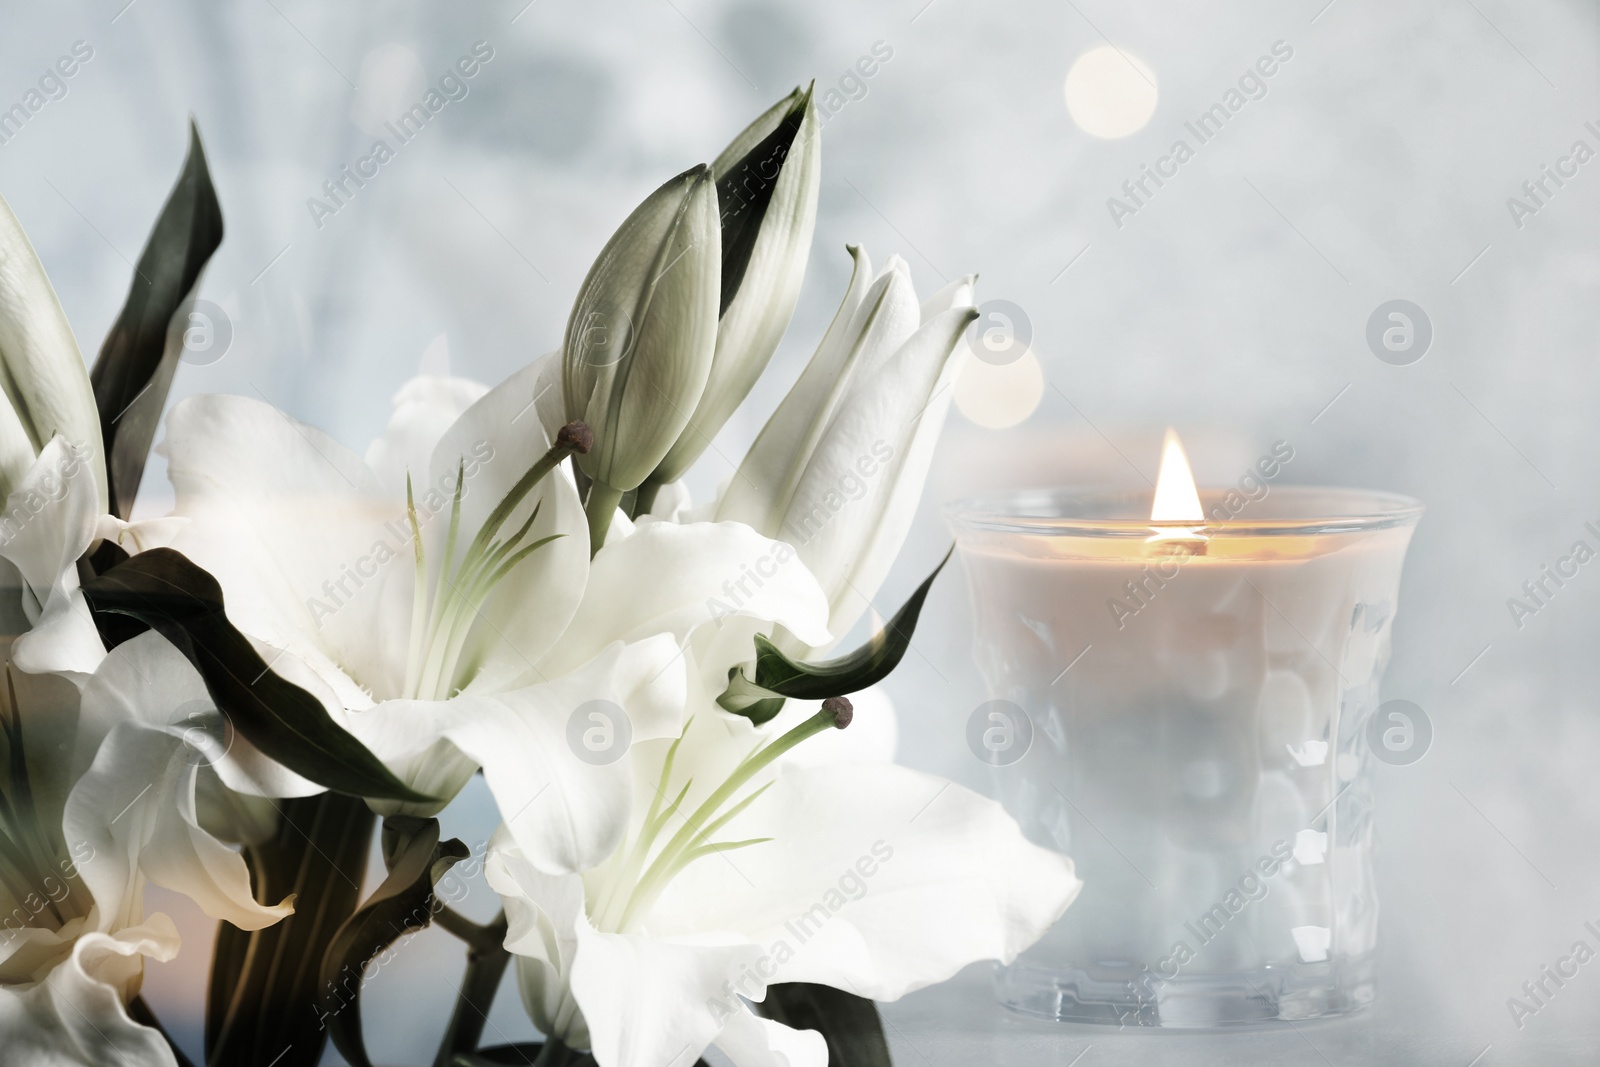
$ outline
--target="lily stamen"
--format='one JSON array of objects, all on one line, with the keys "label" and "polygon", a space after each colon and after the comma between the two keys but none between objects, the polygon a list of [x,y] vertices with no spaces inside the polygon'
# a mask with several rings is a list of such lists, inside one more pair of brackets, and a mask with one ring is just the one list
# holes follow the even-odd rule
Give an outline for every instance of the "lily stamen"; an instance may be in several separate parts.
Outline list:
[{"label": "lily stamen", "polygon": [[[646,913],[673,878],[695,860],[707,855],[763,843],[770,838],[721,843],[709,843],[709,837],[743,811],[774,783],[768,782],[734,804],[726,813],[718,814],[750,779],[806,739],[830,728],[845,729],[853,719],[853,707],[847,698],[837,697],[826,700],[818,712],[786,733],[749,753],[735,768],[725,781],[702,802],[681,829],[672,837],[633,886],[616,928],[625,931],[639,915]],[[646,842],[643,829],[639,846],[647,850],[654,840]]]},{"label": "lily stamen", "polygon": [[543,499],[536,500],[528,517],[514,533],[501,541],[496,538],[519,505],[568,456],[588,452],[594,437],[585,424],[575,420],[560,429],[553,444],[500,500],[475,533],[457,562],[455,557],[460,528],[461,502],[464,490],[464,459],[458,470],[444,552],[430,602],[426,579],[427,568],[408,475],[408,508],[416,549],[417,573],[414,593],[412,637],[408,657],[405,693],[414,698],[448,699],[456,689],[456,673],[474,618],[499,582],[528,556],[562,535],[550,535],[524,544],[542,509]]}]

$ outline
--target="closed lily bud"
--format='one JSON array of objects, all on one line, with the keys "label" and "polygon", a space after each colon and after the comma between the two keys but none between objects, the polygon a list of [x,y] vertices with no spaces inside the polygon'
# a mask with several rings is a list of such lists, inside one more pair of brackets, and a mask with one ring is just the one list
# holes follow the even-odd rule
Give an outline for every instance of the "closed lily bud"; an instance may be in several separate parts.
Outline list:
[{"label": "closed lily bud", "polygon": [[[959,279],[919,305],[905,264],[895,256],[875,279],[865,252],[851,246],[856,267],[845,299],[806,370],[761,432],[718,504],[717,519],[739,521],[793,545],[829,596],[829,631],[839,640],[865,612],[906,537],[951,400],[951,385],[967,351],[961,336],[977,313],[973,301],[974,276]],[[779,646],[797,655],[804,647],[782,639]]]},{"label": "closed lily bud", "polygon": [[635,488],[655,470],[684,430],[706,384],[716,341],[721,253],[716,191],[711,171],[702,164],[674,178],[652,193],[626,220],[603,249],[585,279],[568,322],[563,347],[562,380],[567,420],[581,420],[593,429],[594,448],[577,458],[582,471],[592,480],[590,518],[607,524],[619,494]]},{"label": "closed lily bud", "polygon": [[820,125],[810,89],[796,89],[741,132],[712,164],[719,202],[722,255],[719,317],[715,354],[708,381],[685,431],[650,479],[661,485],[679,479],[697,459],[765,370],[793,315],[807,263],[815,224],[820,175]]},{"label": "closed lily bud", "polygon": [[106,510],[108,495],[99,420],[88,372],[59,300],[27,236],[6,202],[0,197],[0,369],[0,385],[6,402],[0,412],[0,508],[48,442],[59,433],[75,448],[75,452],[90,455],[102,513]]}]

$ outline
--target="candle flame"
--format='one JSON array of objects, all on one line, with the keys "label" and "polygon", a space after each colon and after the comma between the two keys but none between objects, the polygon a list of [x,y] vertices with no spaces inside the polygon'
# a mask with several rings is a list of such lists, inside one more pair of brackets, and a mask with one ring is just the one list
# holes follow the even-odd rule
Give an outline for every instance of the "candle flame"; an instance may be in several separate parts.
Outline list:
[{"label": "candle flame", "polygon": [[1195,481],[1182,445],[1175,431],[1169,427],[1165,434],[1162,457],[1150,517],[1153,522],[1185,522],[1199,525],[1204,523],[1204,513],[1199,499]]}]

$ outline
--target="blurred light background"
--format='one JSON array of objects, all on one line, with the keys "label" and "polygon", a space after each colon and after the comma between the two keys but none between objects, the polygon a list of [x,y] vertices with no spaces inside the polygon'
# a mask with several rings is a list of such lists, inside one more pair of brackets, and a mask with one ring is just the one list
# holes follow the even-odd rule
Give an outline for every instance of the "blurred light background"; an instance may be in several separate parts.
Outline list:
[{"label": "blurred light background", "polygon": [[[955,1063],[1094,1063],[1590,1063],[1600,1034],[1600,970],[1585,969],[1519,1030],[1504,1003],[1599,920],[1600,569],[1586,568],[1519,628],[1506,602],[1599,521],[1600,160],[1563,164],[1578,141],[1600,150],[1599,21],[1595,0],[1294,0],[1290,2],[677,0],[318,4],[303,0],[0,2],[0,110],[22,101],[75,42],[93,53],[22,122],[0,127],[0,188],[36,242],[87,353],[92,355],[122,302],[137,252],[181,162],[191,113],[204,137],[229,229],[201,291],[232,323],[226,353],[182,369],[172,395],[222,391],[262,397],[361,450],[386,422],[391,394],[424,363],[491,383],[558,344],[577,285],[602,243],[637,201],[668,176],[712,157],[745,122],[795,85],[811,80],[836,109],[824,123],[824,176],[812,266],[790,334],[765,378],[691,479],[702,499],[726,477],[821,335],[848,280],[847,241],[906,257],[922,292],[976,270],[981,294],[1021,308],[1031,337],[1025,356],[964,375],[917,527],[877,606],[889,614],[948,545],[938,506],[962,493],[1017,484],[1153,482],[1162,427],[1180,428],[1202,482],[1228,484],[1277,439],[1294,446],[1293,481],[1400,490],[1429,505],[1410,555],[1385,693],[1419,703],[1434,722],[1433,750],[1415,766],[1378,768],[1383,989],[1377,1007],[1355,1019],[1265,1034],[1153,1039],[1002,1019],[977,971],[887,1009],[900,1062]],[[900,760],[986,790],[986,772],[963,744],[966,717],[986,695],[970,659],[965,579],[954,571],[937,585],[915,647],[890,686],[900,711]],[[429,931],[374,979],[364,1011],[378,1062],[424,1063],[454,996],[458,948]],[[152,894],[188,931],[184,956],[149,971],[148,996],[173,1029],[197,1046],[206,924],[168,895]],[[1368,318],[1395,298],[1423,308],[1433,339],[1420,361],[1392,366],[1368,345]],[[466,89],[403,146],[384,128],[476,45],[487,58]],[[331,213],[307,205],[384,137],[395,156]],[[475,791],[448,812],[445,830],[481,842],[493,827],[487,794]],[[487,1037],[532,1034],[508,983]],[[1233,90],[1241,105],[1203,140],[1187,128]],[[141,509],[159,513],[170,498],[156,461]],[[487,917],[495,906],[486,888],[466,908]],[[1163,164],[1180,138],[1193,157]]]}]

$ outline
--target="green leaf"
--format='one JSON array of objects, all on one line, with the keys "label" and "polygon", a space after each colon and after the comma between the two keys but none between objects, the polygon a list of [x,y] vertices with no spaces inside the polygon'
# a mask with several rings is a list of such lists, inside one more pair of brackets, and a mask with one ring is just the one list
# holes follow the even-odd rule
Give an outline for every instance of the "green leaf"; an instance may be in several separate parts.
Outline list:
[{"label": "green leaf", "polygon": [[318,1012],[336,1047],[356,1067],[371,1067],[361,1032],[360,997],[365,966],[402,936],[429,926],[435,905],[434,884],[455,863],[469,855],[468,847],[456,838],[440,843],[438,820],[393,815],[384,821],[382,843],[388,875],[380,886],[337,930],[323,956],[318,987]]},{"label": "green leaf", "polygon": [[331,937],[358,905],[369,853],[374,817],[363,800],[332,793],[278,801],[279,825],[275,836],[245,850],[257,899],[276,901],[295,893],[295,912],[277,923],[253,932],[221,922],[212,962],[205,1027],[206,1064],[219,1067],[317,1067],[328,1035],[318,1018],[316,989],[322,957]]},{"label": "green leaf", "polygon": [[766,999],[755,1006],[768,1018],[795,1029],[812,1029],[820,1032],[827,1042],[829,1067],[891,1067],[891,1059],[880,1016],[873,1001],[828,986],[805,983],[782,983],[768,987]]},{"label": "green leaf", "polygon": [[101,424],[112,511],[124,520],[130,514],[160,417],[182,351],[187,315],[175,322],[173,318],[186,308],[204,267],[223,239],[223,219],[197,130],[191,120],[189,151],[184,166],[143,250],[120,315],[107,336],[90,376]]},{"label": "green leaf", "polygon": [[865,645],[842,657],[817,663],[796,662],[785,655],[770,640],[759,634],[754,637],[756,652],[753,676],[746,676],[744,665],[729,669],[729,683],[717,702],[726,710],[749,717],[759,725],[777,714],[786,698],[817,700],[858,692],[884,679],[897,667],[909,646],[925,600],[933,583],[950,558],[953,547],[883,629],[877,632]]},{"label": "green leaf", "polygon": [[129,617],[161,634],[186,656],[203,678],[213,701],[235,729],[266,755],[309,780],[346,795],[413,802],[434,800],[402,784],[360,741],[334,721],[317,698],[273,672],[244,635],[228,621],[219,583],[207,572],[171,548],[159,548],[129,557],[81,587],[108,648],[134,635],[118,617]]}]

